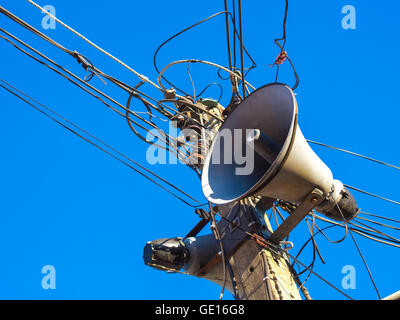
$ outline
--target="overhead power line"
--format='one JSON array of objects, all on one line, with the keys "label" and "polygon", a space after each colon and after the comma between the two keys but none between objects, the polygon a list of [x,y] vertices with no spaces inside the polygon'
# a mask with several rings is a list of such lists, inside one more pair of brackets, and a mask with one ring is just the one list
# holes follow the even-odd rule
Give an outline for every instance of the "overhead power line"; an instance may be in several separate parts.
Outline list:
[{"label": "overhead power line", "polygon": [[332,149],[346,153],[372,161],[386,166],[391,167],[395,169],[400,170],[400,167],[382,161],[369,157],[363,155],[347,150],[335,147],[322,143],[310,140],[307,140],[307,142],[314,144]]},{"label": "overhead power line", "polygon": [[347,185],[343,185],[348,188],[356,191],[379,199],[392,203],[399,205],[400,205],[400,202],[383,197],[366,191]]},{"label": "overhead power line", "polygon": [[161,90],[159,87],[145,76],[139,73],[125,63],[97,45],[72,28],[53,15],[49,12],[45,10],[40,6],[31,0],[26,0],[30,3],[53,19],[82,39],[92,46],[123,66],[127,69],[132,72],[142,80],[150,84],[156,88],[160,90]]},{"label": "overhead power line", "polygon": [[[21,100],[48,118],[82,139],[119,161],[127,166],[164,190],[191,207],[200,207],[206,205],[199,202],[199,201],[182,190],[145,167],[128,157],[94,136],[57,113],[50,108],[45,106],[21,91],[2,79],[0,81],[6,85],[0,84],[1,87]],[[117,154],[140,168],[174,189],[192,200],[198,203],[198,205],[191,204],[173,192],[169,190],[140,170],[134,167],[126,161],[120,158],[115,154]],[[96,141],[110,150],[107,150],[95,142]],[[80,131],[82,133],[78,133],[75,129]],[[21,97],[21,94],[26,97]],[[27,99],[31,100],[32,102],[28,101]],[[48,110],[52,115],[47,112]],[[76,129],[71,128],[72,126]]]}]

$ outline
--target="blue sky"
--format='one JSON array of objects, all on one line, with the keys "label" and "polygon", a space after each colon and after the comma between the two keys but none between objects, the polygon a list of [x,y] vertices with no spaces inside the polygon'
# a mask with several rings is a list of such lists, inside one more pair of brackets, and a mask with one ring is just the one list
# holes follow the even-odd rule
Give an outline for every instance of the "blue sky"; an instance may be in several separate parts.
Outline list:
[{"label": "blue sky", "polygon": [[[0,173],[3,182],[0,187],[0,299],[218,299],[219,287],[208,281],[182,275],[167,274],[145,266],[142,259],[142,250],[147,241],[165,237],[184,236],[198,220],[193,210],[108,156],[67,132],[2,89],[0,114],[2,121],[0,132],[2,151]],[[299,108],[299,124],[306,138],[350,150],[398,165],[398,121],[400,114],[397,97],[399,65],[395,62],[400,53],[398,34],[400,23],[396,15],[400,5],[394,1],[313,1],[290,1],[287,29],[287,51],[294,63],[300,78],[300,85],[296,90]],[[41,5],[54,5],[59,18],[152,80],[156,79],[152,58],[157,46],[173,34],[207,16],[223,10],[223,1],[83,1],[37,1]],[[146,165],[199,199],[203,199],[199,181],[191,170],[181,165],[148,165],[145,156],[147,146],[131,133],[124,119],[49,70],[26,57],[2,40],[0,77],[81,126],[142,164]],[[243,24],[245,44],[258,66],[247,78],[256,87],[274,81],[274,69],[269,67],[279,52],[273,40],[281,35],[284,1],[243,1]],[[335,177],[347,184],[393,199],[400,199],[398,171],[335,151],[313,146],[314,150],[331,169]],[[227,65],[224,16],[220,16],[183,36],[164,48],[159,55],[160,66],[182,58],[199,58]],[[318,242],[326,263],[317,262],[314,270],[341,288],[343,265],[353,265],[356,270],[356,289],[345,292],[356,299],[375,299],[376,295],[360,258],[350,237],[340,244],[332,244],[320,237]],[[70,49],[80,51],[101,69],[131,84],[138,83],[137,77],[59,25],[55,30],[41,30],[43,14],[26,1],[4,0],[3,6]],[[398,249],[379,244],[355,235],[383,297],[400,289],[400,282],[395,275],[399,260]],[[84,70],[69,57],[5,17],[0,15],[0,26],[42,51],[82,77]],[[361,209],[396,219],[399,210],[398,206],[354,192]],[[316,278],[312,276],[307,284],[312,297],[319,299],[339,299],[343,297]],[[218,80],[215,69],[192,64],[191,72],[197,89]],[[341,7],[351,4],[356,8],[357,25],[355,30],[343,30]],[[56,270],[56,290],[43,290],[41,268],[52,264]],[[169,77],[188,90],[192,88],[184,65],[169,71]],[[94,78],[91,82],[124,104],[127,98],[124,93]],[[295,251],[309,237],[303,223],[294,233]],[[281,69],[279,81],[290,84],[295,80],[287,63]],[[229,102],[230,84],[225,82],[222,104]],[[301,258],[305,263],[311,260],[311,248]],[[219,92],[214,88],[207,91],[208,97],[217,97]],[[328,233],[333,238],[341,237],[342,229]],[[160,98],[148,85],[144,91]]]}]

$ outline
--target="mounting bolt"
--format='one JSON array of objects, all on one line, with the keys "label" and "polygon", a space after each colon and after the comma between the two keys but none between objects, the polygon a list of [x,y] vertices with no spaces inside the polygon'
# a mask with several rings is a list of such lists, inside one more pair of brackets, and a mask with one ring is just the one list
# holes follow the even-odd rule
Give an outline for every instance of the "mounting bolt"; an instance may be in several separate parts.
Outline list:
[{"label": "mounting bolt", "polygon": [[311,198],[311,202],[314,203],[318,202],[319,198],[318,200],[318,197],[314,196]]}]

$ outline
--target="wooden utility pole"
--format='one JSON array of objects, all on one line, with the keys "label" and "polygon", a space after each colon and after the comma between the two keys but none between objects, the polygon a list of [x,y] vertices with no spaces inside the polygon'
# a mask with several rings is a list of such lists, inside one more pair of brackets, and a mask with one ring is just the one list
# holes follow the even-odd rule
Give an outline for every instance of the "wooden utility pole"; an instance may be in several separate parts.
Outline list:
[{"label": "wooden utility pole", "polygon": [[[290,266],[289,260],[285,252],[278,245],[275,249],[263,247],[243,232],[245,230],[263,237],[273,232],[264,210],[266,206],[257,207],[249,201],[245,204],[238,203],[225,215],[226,219],[221,219],[218,224],[225,253],[233,272],[237,298],[243,300],[297,300],[301,299],[297,285],[297,278]],[[198,272],[197,276],[205,278],[222,285],[222,278],[223,270],[221,256],[218,254]],[[232,281],[229,276],[225,280],[226,287],[230,292],[234,293]],[[268,199],[266,204],[272,207],[273,199]],[[309,294],[303,289],[306,299],[310,298]]]}]

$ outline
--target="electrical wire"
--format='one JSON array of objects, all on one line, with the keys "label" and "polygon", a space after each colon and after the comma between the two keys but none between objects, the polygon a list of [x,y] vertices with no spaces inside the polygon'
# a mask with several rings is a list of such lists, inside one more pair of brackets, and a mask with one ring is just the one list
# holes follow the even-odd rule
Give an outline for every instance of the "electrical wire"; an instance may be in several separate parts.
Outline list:
[{"label": "electrical wire", "polygon": [[243,99],[245,99],[246,95],[246,86],[244,68],[244,63],[243,44],[243,36],[242,17],[242,9],[241,0],[238,0],[239,23],[239,29],[240,37],[239,35],[240,47],[241,69],[241,78],[243,93]]},{"label": "electrical wire", "polygon": [[395,169],[400,170],[400,167],[382,161],[369,157],[350,151],[343,149],[335,147],[322,143],[310,140],[307,139],[306,141],[313,144],[329,148],[335,150],[350,154],[355,156],[363,158],[373,162],[381,164],[386,166],[391,167]]},{"label": "electrical wire", "polygon": [[[17,89],[1,78],[0,81],[10,87],[9,89],[4,85],[0,83],[0,86],[4,89],[32,107],[51,120],[55,122],[75,135],[99,149],[127,166],[134,171],[138,173],[158,186],[186,204],[192,207],[199,207],[204,205],[194,198],[169,182],[143,166],[119,152],[114,148],[108,145],[102,141],[73,123],[32,98],[18,89]],[[137,169],[127,162],[117,157],[116,155],[100,146],[91,140],[89,138],[91,138],[113,151],[122,156],[130,162],[138,166],[158,179],[194,201],[199,203],[199,205],[195,205],[191,204],[164,187],[148,176],[144,173]],[[54,115],[53,116],[27,100],[15,91],[21,92],[26,97]],[[88,138],[86,138],[81,134],[67,125],[67,124],[71,125],[88,136]],[[55,116],[68,124],[63,123],[55,118]],[[14,91],[10,89],[11,87]]]},{"label": "electrical wire", "polygon": [[[347,235],[349,229],[350,229],[354,232],[364,237],[377,242],[395,247],[400,248],[398,244],[392,242],[388,242],[391,240],[375,235],[371,236],[373,235],[366,233],[366,232],[353,227],[348,227],[347,223],[346,225],[336,222],[332,221],[316,215],[316,219],[321,220],[325,222],[327,222],[334,226],[338,226],[344,228],[345,228],[346,232],[344,237],[338,241],[334,241],[330,239],[322,232],[321,232],[325,237],[326,239],[332,243],[338,243],[344,241]],[[317,229],[319,229],[318,227],[317,225]]]},{"label": "electrical wire", "polygon": [[225,18],[226,26],[227,42],[228,58],[229,64],[229,68],[232,72],[232,58],[231,54],[230,37],[229,22],[228,7],[227,0],[224,0]]},{"label": "electrical wire", "polygon": [[220,94],[217,100],[218,104],[219,103],[223,95],[224,90],[223,89],[222,85],[217,82],[214,82],[207,85],[207,86],[202,89],[198,95],[200,98],[204,93],[204,92],[208,90],[210,87],[215,86],[215,85],[219,87],[220,91]]},{"label": "electrical wire", "polygon": [[[353,241],[354,245],[355,245],[360,256],[363,262],[368,273],[374,288],[380,300],[381,300],[381,296],[377,287],[376,284],[366,260],[358,245],[358,244],[353,235],[351,229],[349,229],[349,233]],[[335,204],[339,211],[344,221],[347,221],[346,220],[342,212],[340,207],[335,200]],[[346,226],[348,223],[346,222]]]},{"label": "electrical wire", "polygon": [[[283,56],[285,58],[282,60],[287,59],[290,64],[294,74],[295,78],[295,83],[292,87],[293,92],[298,86],[299,82],[299,77],[292,61],[289,57],[284,49],[284,48],[286,44],[286,25],[288,10],[289,3],[288,0],[285,0],[285,10],[283,22],[282,27],[282,37],[274,40],[275,44],[279,47],[281,51],[277,59],[277,60],[281,57]],[[275,62],[272,66],[277,65],[275,80],[276,84],[278,82],[278,78],[280,65],[283,61],[279,63],[278,64],[276,60]],[[281,45],[278,41],[282,41],[283,39],[283,44]]]},{"label": "electrical wire", "polygon": [[377,217],[377,218],[386,220],[398,223],[400,223],[400,220],[396,220],[391,218],[384,217],[379,215],[374,214],[365,212],[364,211],[360,211],[359,215],[360,214],[364,214],[370,216]]},{"label": "electrical wire", "polygon": [[[166,70],[172,66],[177,64],[186,63],[201,63],[215,67],[223,70],[229,73],[234,77],[241,80],[244,78],[240,75],[240,77],[237,73],[233,72],[226,68],[215,63],[210,62],[208,61],[196,59],[182,59],[184,60],[179,60],[169,63],[159,74],[157,80],[160,86],[165,93],[168,90],[161,84],[161,79],[163,79],[163,75]],[[247,84],[251,89],[256,90],[256,88],[246,81],[244,81],[246,86]]]},{"label": "electrical wire", "polygon": [[[61,66],[38,51],[4,30],[0,28],[0,31],[8,35],[31,50],[63,71],[74,78],[76,80],[94,91],[125,110],[129,115],[133,115],[137,118],[158,131],[164,138],[163,142],[168,146],[172,146],[179,159],[182,160],[182,155],[178,148],[170,141],[174,139],[166,134],[161,132],[155,124],[144,119],[136,113],[107,95]],[[157,139],[160,138],[147,128],[138,123],[116,109],[99,97],[69,77],[42,61],[27,52],[5,37],[1,36],[0,37],[8,42],[20,51],[29,57],[50,69],[59,75],[63,77],[100,101],[112,110],[122,116],[126,118],[129,123],[134,124],[147,132]],[[152,142],[139,135],[135,129],[137,137],[138,135],[142,140],[151,144],[155,144]],[[138,97],[145,105],[149,105],[149,102],[140,97]]]},{"label": "electrical wire", "polygon": [[400,205],[400,202],[383,197],[366,191],[347,185],[343,185],[348,188],[356,191],[379,199],[392,203],[399,205]]},{"label": "electrical wire", "polygon": [[223,274],[223,279],[219,300],[222,300],[226,284],[227,275],[226,274],[226,257],[223,244],[217,224],[215,218],[215,214],[213,209],[211,203],[209,203],[210,215],[212,223],[211,225],[211,229],[219,245],[220,249],[220,254],[222,262]]},{"label": "electrical wire", "polygon": [[[157,59],[158,54],[161,48],[169,42],[187,31],[193,28],[222,14],[229,15],[233,22],[233,17],[230,11],[224,11],[218,12],[200,21],[199,21],[192,25],[182,30],[170,37],[166,40],[160,45],[158,47],[155,52],[153,56],[153,63],[156,71],[160,74],[160,69],[158,68]],[[189,95],[189,94],[177,87],[168,80],[163,75],[162,79],[171,86],[185,95]],[[251,61],[253,65],[247,70],[249,71],[257,66],[253,59],[244,46],[243,45],[243,50]],[[234,23],[234,37],[239,37],[238,32]],[[228,70],[231,71],[231,64]]]},{"label": "electrical wire", "polygon": [[359,215],[353,220],[359,221],[360,219],[377,225],[388,228],[395,230],[400,231],[400,228],[389,225],[382,223],[369,219],[362,217],[359,216]]},{"label": "electrical wire", "polygon": [[73,33],[104,54],[123,66],[124,67],[139,77],[139,79],[148,83],[160,90],[160,88],[154,83],[145,76],[139,73],[123,62],[119,59],[109,53],[91,41],[75,30],[69,26],[64,23],[59,19],[50,13],[49,11],[45,10],[40,6],[31,0],[26,0],[37,8],[41,10],[41,12],[46,14],[53,19],[59,23],[64,27]]}]

